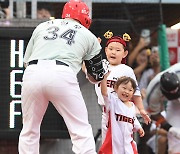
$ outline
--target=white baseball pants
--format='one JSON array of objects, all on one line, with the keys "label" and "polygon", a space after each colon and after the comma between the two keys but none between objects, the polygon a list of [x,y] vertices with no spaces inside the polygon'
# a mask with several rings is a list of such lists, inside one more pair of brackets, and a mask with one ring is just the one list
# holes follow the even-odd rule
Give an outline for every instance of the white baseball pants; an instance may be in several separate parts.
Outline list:
[{"label": "white baseball pants", "polygon": [[23,76],[22,89],[22,107],[23,123],[23,127],[19,137],[19,154],[39,154],[40,126],[44,115],[48,106],[49,101],[53,103],[58,112],[62,115],[67,126],[71,139],[73,145],[72,149],[74,153],[79,154],[96,154],[95,149],[95,144],[91,126],[88,121],[88,116],[86,106],[81,93],[77,79],[75,74],[70,67],[62,65],[56,65],[55,60],[40,60],[37,64],[29,65],[26,69]]}]

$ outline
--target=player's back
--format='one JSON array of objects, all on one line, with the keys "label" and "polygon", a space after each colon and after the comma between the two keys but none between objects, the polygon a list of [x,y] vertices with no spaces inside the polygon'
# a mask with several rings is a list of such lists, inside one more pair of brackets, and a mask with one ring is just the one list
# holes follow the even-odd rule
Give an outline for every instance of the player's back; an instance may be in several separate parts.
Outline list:
[{"label": "player's back", "polygon": [[[31,52],[31,53],[30,57],[25,58],[25,63],[27,58],[29,61],[37,59],[46,59],[51,60],[55,59],[63,62],[69,65],[76,73],[80,70],[83,58],[86,59],[90,59],[100,51],[101,47],[97,42],[95,42],[96,37],[87,29],[79,23],[76,21],[72,19],[57,19],[53,20],[47,21],[43,23],[37,26],[37,27],[34,31],[32,36],[33,42],[32,49],[31,47],[27,48],[26,52]],[[32,50],[33,51],[28,51],[28,49]]]}]

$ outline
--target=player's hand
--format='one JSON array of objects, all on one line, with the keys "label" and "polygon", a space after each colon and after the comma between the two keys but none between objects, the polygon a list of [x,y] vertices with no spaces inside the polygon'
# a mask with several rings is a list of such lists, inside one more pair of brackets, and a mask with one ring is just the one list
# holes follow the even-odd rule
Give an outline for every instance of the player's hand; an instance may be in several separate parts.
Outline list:
[{"label": "player's hand", "polygon": [[148,125],[150,122],[151,124],[151,119],[148,114],[143,108],[141,111],[140,109],[140,113],[143,118],[145,123]]},{"label": "player's hand", "polygon": [[82,70],[85,74],[86,75],[86,79],[88,79],[90,83],[94,84],[98,84],[100,82],[98,81],[97,81],[88,73],[84,62],[82,64]]},{"label": "player's hand", "polygon": [[138,132],[141,138],[142,137],[146,134],[145,133],[144,130],[141,128],[138,130]]},{"label": "player's hand", "polygon": [[82,64],[82,70],[85,74],[87,72],[86,67],[84,61]]},{"label": "player's hand", "polygon": [[97,38],[99,42],[100,44],[102,41],[103,40],[99,37]]}]

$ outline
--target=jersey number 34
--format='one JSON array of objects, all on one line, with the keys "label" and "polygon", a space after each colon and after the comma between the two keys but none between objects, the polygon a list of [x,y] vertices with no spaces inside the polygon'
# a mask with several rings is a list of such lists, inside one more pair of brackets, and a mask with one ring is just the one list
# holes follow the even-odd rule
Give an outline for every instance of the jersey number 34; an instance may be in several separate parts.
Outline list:
[{"label": "jersey number 34", "polygon": [[59,27],[54,26],[50,27],[47,29],[48,33],[48,35],[44,36],[44,39],[47,40],[54,40],[58,38],[61,38],[67,40],[67,44],[69,45],[73,45],[71,44],[74,43],[74,38],[76,34],[77,31],[70,29],[69,29],[64,32],[59,36],[57,32],[61,29],[57,28]]}]

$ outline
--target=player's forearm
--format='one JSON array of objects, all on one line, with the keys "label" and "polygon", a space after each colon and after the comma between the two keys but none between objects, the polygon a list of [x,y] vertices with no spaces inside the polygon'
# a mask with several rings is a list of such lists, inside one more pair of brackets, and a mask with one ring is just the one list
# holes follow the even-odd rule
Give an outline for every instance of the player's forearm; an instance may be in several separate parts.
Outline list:
[{"label": "player's forearm", "polygon": [[91,75],[87,73],[86,76],[86,77],[89,81],[89,82],[93,84],[97,84],[101,81],[96,81]]},{"label": "player's forearm", "polygon": [[151,115],[151,118],[156,121],[156,126],[160,126],[160,128],[166,131],[167,131],[173,126],[169,124],[164,117],[164,116],[161,115],[161,113],[159,113],[155,115]]},{"label": "player's forearm", "polygon": [[97,81],[89,74],[88,74],[84,61],[82,65],[82,70],[85,74],[86,76],[86,80],[87,78],[89,82],[93,84],[97,84],[101,81]]}]

